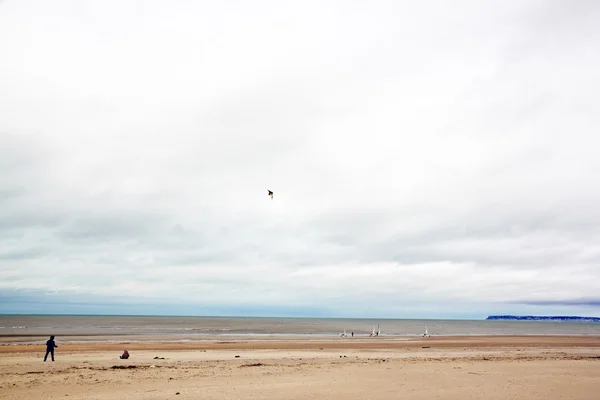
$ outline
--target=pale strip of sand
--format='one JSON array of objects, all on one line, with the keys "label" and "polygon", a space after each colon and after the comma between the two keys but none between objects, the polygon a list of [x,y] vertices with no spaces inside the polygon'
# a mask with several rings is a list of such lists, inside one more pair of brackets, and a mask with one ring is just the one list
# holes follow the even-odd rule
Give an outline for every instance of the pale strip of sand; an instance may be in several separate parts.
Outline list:
[{"label": "pale strip of sand", "polygon": [[[16,344],[0,346],[0,399],[340,399],[510,399],[597,399],[600,392],[600,337],[496,337],[435,337],[410,340],[393,340],[389,338],[310,340],[275,340],[221,341],[193,343],[142,341],[125,345],[117,343],[84,343],[62,344],[57,336],[56,362],[43,362],[44,346]],[[125,347],[131,353],[131,359],[121,361],[118,356]]]},{"label": "pale strip of sand", "polygon": [[[141,337],[63,337],[57,336],[56,340],[62,351],[118,351],[125,348],[135,350],[198,350],[231,349],[317,349],[325,348],[346,349],[358,348],[363,349],[398,349],[419,348],[425,344],[437,348],[459,348],[463,347],[476,348],[507,347],[600,347],[600,336],[436,336],[427,338],[419,337],[396,337],[392,336],[353,338],[327,337],[317,337],[309,338],[301,336],[293,337],[283,336],[261,337],[242,336],[223,337],[219,336],[207,337],[197,340],[183,340],[179,337],[163,338]],[[43,344],[49,337],[0,337],[0,355],[4,353],[38,352],[44,349]],[[38,342],[33,344],[26,342]]]}]

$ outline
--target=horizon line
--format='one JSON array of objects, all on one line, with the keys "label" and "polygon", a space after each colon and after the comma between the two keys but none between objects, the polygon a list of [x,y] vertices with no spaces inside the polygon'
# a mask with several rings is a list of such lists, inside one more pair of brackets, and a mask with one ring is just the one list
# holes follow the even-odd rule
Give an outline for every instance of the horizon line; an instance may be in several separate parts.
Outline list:
[{"label": "horizon line", "polygon": [[186,317],[209,318],[276,318],[299,319],[356,319],[379,320],[467,320],[478,321],[485,320],[486,317],[481,318],[435,317],[431,318],[405,317],[366,317],[354,316],[350,317],[336,316],[312,316],[272,315],[268,316],[264,315],[209,315],[187,314],[127,314],[105,313],[95,313],[91,314],[85,313],[30,313],[8,312],[0,312],[0,316],[86,316],[109,317]]},{"label": "horizon line", "polygon": [[488,321],[490,317],[517,317],[521,318],[525,317],[542,318],[583,318],[598,319],[598,316],[573,315],[547,315],[525,314],[491,314],[484,317],[477,318],[473,317],[468,318],[452,317],[373,317],[348,316],[346,317],[340,316],[304,316],[282,315],[209,315],[187,314],[128,314],[106,313],[32,313],[6,312],[0,312],[0,316],[61,316],[84,317],[153,317],[176,318],[180,317],[187,318],[260,318],[305,319],[351,319],[374,320],[445,320],[450,321],[454,320],[469,321]]}]

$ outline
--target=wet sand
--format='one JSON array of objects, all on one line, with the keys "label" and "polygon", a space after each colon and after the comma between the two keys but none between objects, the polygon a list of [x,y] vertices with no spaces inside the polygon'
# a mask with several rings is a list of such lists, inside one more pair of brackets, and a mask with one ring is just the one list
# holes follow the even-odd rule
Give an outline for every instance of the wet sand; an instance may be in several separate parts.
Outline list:
[{"label": "wet sand", "polygon": [[[44,346],[37,344],[16,344],[22,341],[40,340],[46,338],[0,338],[0,377],[0,399],[166,399],[391,399],[506,399],[511,398],[534,399],[596,399],[600,389],[600,337],[580,336],[513,336],[495,337],[460,337],[404,338],[383,337],[375,338],[226,338],[210,338],[206,341],[192,342],[168,342],[137,338],[112,338],[116,343],[98,343],[98,338],[82,343],[61,343],[61,337],[57,337],[56,362],[43,362]],[[123,361],[117,358],[126,347],[132,358]]]}]

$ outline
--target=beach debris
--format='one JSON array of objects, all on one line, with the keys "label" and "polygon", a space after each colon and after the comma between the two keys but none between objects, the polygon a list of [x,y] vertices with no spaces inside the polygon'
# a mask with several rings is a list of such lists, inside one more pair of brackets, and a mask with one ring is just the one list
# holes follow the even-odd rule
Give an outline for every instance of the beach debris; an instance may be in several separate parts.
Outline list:
[{"label": "beach debris", "polygon": [[159,359],[163,360],[166,358],[162,357],[155,356],[154,359]]},{"label": "beach debris", "polygon": [[180,392],[176,392],[175,395],[180,395]]},{"label": "beach debris", "polygon": [[269,190],[268,189],[268,194],[271,198],[272,200],[273,198],[273,192]]},{"label": "beach debris", "polygon": [[432,348],[429,346],[423,346],[421,347],[427,349],[428,348]]},{"label": "beach debris", "polygon": [[125,366],[121,365],[114,365],[110,368],[113,369],[134,369],[138,367],[135,365],[129,365]]},{"label": "beach debris", "polygon": [[240,355],[235,355],[235,358],[240,358]]},{"label": "beach debris", "polygon": [[259,363],[254,363],[252,364],[245,364],[240,366],[240,368],[249,367],[255,367],[262,366],[265,364]]}]

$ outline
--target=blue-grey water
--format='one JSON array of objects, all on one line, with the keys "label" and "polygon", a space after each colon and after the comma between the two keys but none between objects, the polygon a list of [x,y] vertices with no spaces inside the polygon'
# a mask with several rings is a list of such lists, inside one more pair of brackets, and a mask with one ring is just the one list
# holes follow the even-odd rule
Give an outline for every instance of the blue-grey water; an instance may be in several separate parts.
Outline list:
[{"label": "blue-grey water", "polygon": [[374,319],[300,318],[222,317],[129,316],[62,316],[40,315],[0,315],[0,342],[11,336],[120,336],[124,335],[176,337],[182,339],[200,339],[207,336],[270,335],[312,335],[339,336],[345,329],[348,334],[354,332],[355,336],[368,336],[378,324],[382,335],[407,336],[414,336],[423,334],[426,325],[430,335],[600,335],[600,323],[586,322],[516,321],[458,320]]}]

